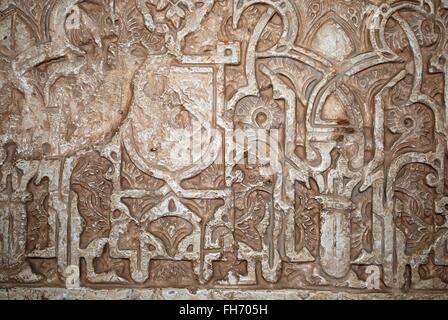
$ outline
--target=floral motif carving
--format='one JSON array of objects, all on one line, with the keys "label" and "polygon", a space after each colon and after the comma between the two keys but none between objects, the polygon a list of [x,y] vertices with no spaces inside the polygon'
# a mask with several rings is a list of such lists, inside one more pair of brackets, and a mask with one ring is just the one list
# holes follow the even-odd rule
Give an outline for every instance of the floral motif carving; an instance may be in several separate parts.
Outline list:
[{"label": "floral motif carving", "polygon": [[71,287],[78,283],[85,289],[188,288],[222,290],[280,289],[356,293],[374,292],[393,297],[399,292],[408,296],[447,291],[448,149],[448,4],[439,0],[350,1],[342,0],[9,0],[0,3],[0,286]]}]

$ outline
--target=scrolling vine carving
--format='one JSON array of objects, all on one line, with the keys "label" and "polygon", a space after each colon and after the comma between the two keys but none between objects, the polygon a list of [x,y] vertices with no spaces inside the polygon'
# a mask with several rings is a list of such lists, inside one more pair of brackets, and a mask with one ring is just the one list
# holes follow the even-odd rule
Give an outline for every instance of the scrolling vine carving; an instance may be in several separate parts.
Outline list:
[{"label": "scrolling vine carving", "polygon": [[[219,288],[369,290],[388,293],[447,289],[448,247],[447,146],[448,4],[438,0],[300,0],[129,0],[0,0],[0,286],[63,286],[68,266],[79,268],[81,287],[160,288]],[[371,269],[380,277],[371,288]]]}]

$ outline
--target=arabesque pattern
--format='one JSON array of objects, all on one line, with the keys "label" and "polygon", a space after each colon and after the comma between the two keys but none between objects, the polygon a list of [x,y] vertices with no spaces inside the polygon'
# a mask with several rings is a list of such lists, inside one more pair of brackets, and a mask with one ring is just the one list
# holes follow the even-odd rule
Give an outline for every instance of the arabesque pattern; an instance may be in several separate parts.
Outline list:
[{"label": "arabesque pattern", "polygon": [[448,0],[0,0],[0,287],[48,287],[100,289],[105,288],[142,289],[153,288],[238,289],[300,290],[362,293],[407,294],[447,293],[448,285],[448,86]]}]

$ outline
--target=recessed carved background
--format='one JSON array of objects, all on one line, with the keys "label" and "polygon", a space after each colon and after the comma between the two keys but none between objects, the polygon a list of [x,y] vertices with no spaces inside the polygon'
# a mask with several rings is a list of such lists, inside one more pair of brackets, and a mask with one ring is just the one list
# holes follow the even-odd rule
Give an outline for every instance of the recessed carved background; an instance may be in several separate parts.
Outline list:
[{"label": "recessed carved background", "polygon": [[[60,288],[66,295],[75,290],[112,289],[187,288],[191,290],[271,290],[268,296],[296,290],[379,294],[444,294],[448,288],[447,105],[447,56],[448,0],[393,1],[363,0],[0,0],[0,288],[16,288],[18,298],[27,296],[37,288]],[[252,164],[250,147],[233,150],[235,133],[252,129],[277,135],[276,140],[253,138],[277,156],[267,175],[264,159]],[[172,156],[172,151],[200,132],[204,137],[192,159]]]}]

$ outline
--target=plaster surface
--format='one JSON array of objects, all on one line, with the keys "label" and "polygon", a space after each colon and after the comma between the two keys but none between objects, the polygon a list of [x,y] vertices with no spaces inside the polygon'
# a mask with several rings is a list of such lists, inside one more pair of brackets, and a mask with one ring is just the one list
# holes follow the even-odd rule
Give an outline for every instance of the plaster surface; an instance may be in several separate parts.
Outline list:
[{"label": "plaster surface", "polygon": [[0,0],[0,299],[250,299],[444,299],[448,298],[448,174],[447,170],[448,68],[448,0],[435,0]]}]

